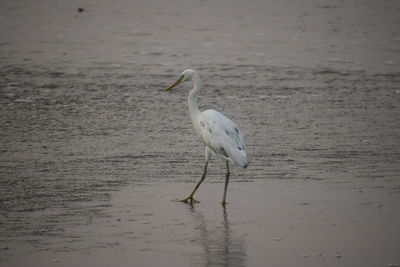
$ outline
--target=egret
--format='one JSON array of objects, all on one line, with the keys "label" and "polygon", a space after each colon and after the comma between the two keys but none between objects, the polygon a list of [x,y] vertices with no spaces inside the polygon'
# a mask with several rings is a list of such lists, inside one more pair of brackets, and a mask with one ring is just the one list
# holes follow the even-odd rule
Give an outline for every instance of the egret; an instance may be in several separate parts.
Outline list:
[{"label": "egret", "polygon": [[210,109],[201,112],[198,107],[198,96],[201,86],[201,82],[199,74],[195,70],[187,69],[180,74],[179,78],[164,91],[168,91],[187,80],[192,80],[194,85],[193,89],[189,92],[188,103],[190,116],[195,131],[200,137],[205,146],[205,163],[203,173],[200,180],[187,198],[180,201],[191,204],[198,201],[194,199],[194,195],[197,190],[206,177],[207,173],[208,162],[211,158],[211,154],[214,153],[226,160],[226,166],[225,183],[222,204],[226,205],[226,194],[230,176],[229,165],[229,161],[243,168],[247,168],[248,163],[244,145],[244,139],[243,135],[235,123],[224,115],[216,110]]}]

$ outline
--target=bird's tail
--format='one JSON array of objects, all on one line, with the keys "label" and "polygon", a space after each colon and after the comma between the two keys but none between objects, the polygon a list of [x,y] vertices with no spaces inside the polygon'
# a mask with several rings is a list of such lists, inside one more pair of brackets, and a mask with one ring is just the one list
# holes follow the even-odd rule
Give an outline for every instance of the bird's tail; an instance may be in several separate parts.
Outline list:
[{"label": "bird's tail", "polygon": [[243,150],[241,150],[239,154],[237,150],[236,153],[233,153],[230,155],[230,157],[235,164],[243,168],[247,168],[248,164],[247,156],[245,151]]}]

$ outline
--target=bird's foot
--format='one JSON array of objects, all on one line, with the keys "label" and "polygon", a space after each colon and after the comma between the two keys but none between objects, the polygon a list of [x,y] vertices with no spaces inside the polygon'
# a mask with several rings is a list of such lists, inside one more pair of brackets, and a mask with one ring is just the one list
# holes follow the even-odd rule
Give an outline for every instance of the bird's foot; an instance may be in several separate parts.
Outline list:
[{"label": "bird's foot", "polygon": [[179,201],[182,202],[191,204],[195,203],[199,203],[199,201],[197,201],[197,200],[192,197],[194,196],[190,196],[186,198]]}]

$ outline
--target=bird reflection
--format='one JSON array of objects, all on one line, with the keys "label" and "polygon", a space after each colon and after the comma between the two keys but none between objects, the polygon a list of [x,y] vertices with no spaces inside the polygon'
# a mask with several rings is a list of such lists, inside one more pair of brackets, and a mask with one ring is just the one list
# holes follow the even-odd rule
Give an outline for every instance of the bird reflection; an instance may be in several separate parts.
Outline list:
[{"label": "bird reflection", "polygon": [[203,251],[200,256],[198,265],[203,266],[245,266],[246,256],[244,238],[236,237],[230,228],[230,223],[228,217],[228,213],[225,207],[223,207],[222,219],[222,223],[215,222],[209,222],[202,213],[196,210],[194,206],[190,206],[190,210],[197,224],[198,238],[196,238],[196,242],[202,247]]}]

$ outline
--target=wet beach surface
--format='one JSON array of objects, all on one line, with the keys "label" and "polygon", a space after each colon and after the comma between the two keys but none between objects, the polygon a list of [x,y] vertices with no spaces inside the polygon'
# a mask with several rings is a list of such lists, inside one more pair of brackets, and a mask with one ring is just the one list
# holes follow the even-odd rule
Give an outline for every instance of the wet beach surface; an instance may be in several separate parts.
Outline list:
[{"label": "wet beach surface", "polygon": [[[387,266],[400,263],[398,243],[400,219],[400,6],[394,1],[329,2],[309,1],[301,5],[293,1],[266,2],[253,0],[249,2],[173,1],[167,4],[154,0],[139,4],[121,0],[112,5],[106,1],[69,2],[56,5],[48,1],[1,1],[0,74],[0,266],[156,266]],[[189,67],[200,71],[205,86],[201,93],[201,109],[215,108],[234,120],[245,134],[250,165],[247,169],[232,168],[227,208],[220,207],[224,178],[224,163],[216,157],[210,164],[209,175],[196,196],[201,202],[193,207],[174,201],[187,195],[200,177],[204,161],[204,149],[192,130],[186,104],[190,84],[184,84],[169,94],[162,91],[184,69]]]}]

